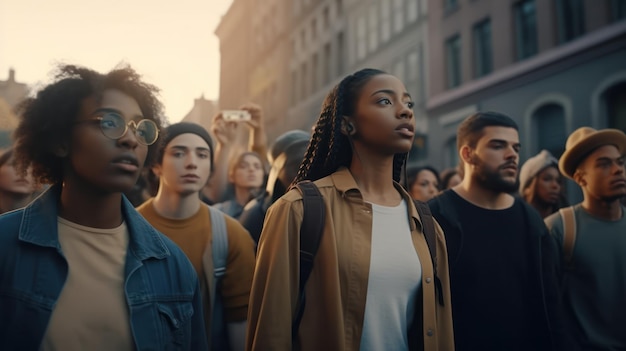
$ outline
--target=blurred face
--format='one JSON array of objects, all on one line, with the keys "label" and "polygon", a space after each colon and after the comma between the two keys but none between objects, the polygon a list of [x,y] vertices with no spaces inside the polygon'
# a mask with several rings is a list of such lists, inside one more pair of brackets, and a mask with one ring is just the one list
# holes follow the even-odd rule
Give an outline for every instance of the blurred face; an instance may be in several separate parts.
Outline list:
[{"label": "blurred face", "polygon": [[454,174],[448,181],[447,189],[454,187],[462,182],[462,179],[460,175],[458,174]]},{"label": "blurred face", "polygon": [[413,115],[413,102],[404,85],[398,78],[385,74],[381,74],[372,77],[361,89],[354,116],[345,118],[354,124],[356,130],[352,138],[355,144],[359,143],[375,152],[383,152],[387,154],[405,153],[409,151],[413,142],[415,126]]},{"label": "blurred face", "polygon": [[171,140],[165,148],[162,163],[152,168],[154,172],[160,179],[160,185],[166,191],[172,191],[181,195],[187,195],[197,193],[204,187],[207,182],[211,172],[212,167],[209,146],[204,139],[196,134],[190,133],[186,133],[177,136]]},{"label": "blurred face", "polygon": [[543,203],[552,205],[556,205],[559,201],[561,189],[561,177],[559,172],[556,167],[551,166],[543,170],[536,176],[535,183],[535,194],[537,199]]},{"label": "blurred face", "polygon": [[595,150],[581,163],[576,174],[574,175],[577,182],[582,188],[585,195],[603,201],[611,201],[616,200],[626,195],[626,178],[624,162],[625,157],[619,153],[618,149],[612,145],[605,145]]},{"label": "blurred face", "polygon": [[425,202],[433,198],[438,192],[438,182],[436,177],[434,173],[429,170],[425,169],[419,172],[414,183],[411,188],[411,195],[414,199],[419,200]]},{"label": "blurred face", "polygon": [[30,168],[24,177],[20,176],[16,171],[13,164],[14,160],[12,155],[0,168],[0,192],[25,195],[28,195],[34,192],[34,184],[31,173]]},{"label": "blurred face", "polygon": [[260,159],[254,155],[248,154],[240,158],[239,162],[236,164],[230,180],[236,187],[255,189],[259,188],[263,185],[264,177],[264,172],[262,163]]},{"label": "blurred face", "polygon": [[118,139],[112,139],[104,135],[100,126],[100,122],[95,118],[106,112],[114,112],[122,116],[127,124],[131,121],[138,122],[143,119],[141,110],[136,100],[130,96],[120,91],[111,89],[104,91],[101,103],[93,97],[85,99],[83,103],[74,127],[68,153],[69,167],[64,177],[65,182],[78,182],[97,191],[108,193],[129,191],[137,181],[147,156],[148,146],[139,143],[133,128],[129,127],[125,135]]},{"label": "blurred face", "polygon": [[483,188],[498,192],[513,192],[518,188],[517,181],[519,154],[520,146],[518,132],[514,128],[495,126],[490,126],[483,129],[483,135],[478,141],[475,149],[469,148],[469,162],[471,166],[471,175],[477,184]]}]

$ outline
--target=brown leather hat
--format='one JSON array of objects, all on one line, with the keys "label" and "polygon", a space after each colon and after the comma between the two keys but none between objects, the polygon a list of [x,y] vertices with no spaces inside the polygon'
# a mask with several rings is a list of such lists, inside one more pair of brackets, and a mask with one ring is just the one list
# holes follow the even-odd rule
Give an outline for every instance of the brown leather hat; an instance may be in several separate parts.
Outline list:
[{"label": "brown leather hat", "polygon": [[559,161],[559,168],[561,172],[568,177],[573,179],[573,175],[581,161],[594,150],[599,147],[607,145],[615,145],[621,154],[626,154],[626,134],[620,130],[616,129],[605,129],[597,130],[590,127],[581,127],[574,131],[567,139],[565,150]]}]

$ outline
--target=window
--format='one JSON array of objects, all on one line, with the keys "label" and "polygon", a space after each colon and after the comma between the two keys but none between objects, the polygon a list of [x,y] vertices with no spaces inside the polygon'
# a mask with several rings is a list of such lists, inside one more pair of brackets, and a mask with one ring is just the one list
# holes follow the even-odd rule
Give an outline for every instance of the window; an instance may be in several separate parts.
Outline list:
[{"label": "window", "polygon": [[357,59],[361,60],[361,59],[365,58],[367,51],[366,52],[367,37],[366,18],[364,14],[358,17],[356,25],[356,32],[357,36],[356,41],[356,47]]},{"label": "window", "polygon": [[419,0],[407,0],[407,23],[411,23],[417,20],[417,19],[419,15],[419,10],[418,6]]},{"label": "window", "polygon": [[375,1],[369,8],[369,17],[368,22],[369,32],[368,36],[369,42],[369,51],[372,52],[376,50],[378,45],[378,5]]},{"label": "window", "polygon": [[458,6],[458,1],[456,0],[443,0],[444,2],[444,10],[446,11],[450,11],[456,9]]},{"label": "window", "polygon": [[312,59],[311,78],[312,92],[315,92],[318,88],[318,84],[319,80],[318,78],[319,74],[319,70],[318,55],[317,53],[314,53]]},{"label": "window", "polygon": [[403,27],[404,7],[404,0],[393,0],[393,12],[394,14],[393,19],[394,29],[394,33],[398,33],[402,31]]},{"label": "window", "polygon": [[490,19],[487,19],[475,25],[473,30],[474,42],[474,77],[481,77],[489,74],[492,70],[492,55],[491,32],[491,26]]},{"label": "window", "polygon": [[343,32],[339,32],[337,35],[337,62],[336,66],[337,68],[336,75],[338,76],[343,74],[344,70],[345,55],[344,46],[344,36]]},{"label": "window", "polygon": [[331,44],[327,42],[324,46],[324,74],[323,83],[324,85],[329,83],[332,78],[332,66],[331,62],[332,58],[331,53]]},{"label": "window", "polygon": [[324,29],[328,28],[330,21],[329,9],[327,5],[323,10],[323,23]]},{"label": "window", "polygon": [[538,50],[537,35],[537,26],[536,17],[535,0],[526,0],[518,2],[514,6],[514,13],[516,44],[516,51],[517,59],[520,60],[530,57],[536,54]]},{"label": "window", "polygon": [[405,79],[405,68],[404,61],[402,58],[400,59],[394,63],[392,71],[392,74],[402,81],[406,80]]},{"label": "window", "polygon": [[421,68],[420,66],[418,49],[416,48],[409,52],[406,58],[407,63],[406,72],[406,76],[407,84],[412,85],[413,89],[410,93],[411,93],[413,100],[416,104],[421,101],[421,84],[423,79],[419,79],[421,76]]},{"label": "window", "polygon": [[391,24],[391,20],[390,15],[392,2],[390,1],[384,0],[379,2],[381,7],[380,10],[381,16],[380,20],[381,36],[381,42],[385,42],[390,39],[391,27],[390,29]]},{"label": "window", "polygon": [[546,149],[554,156],[558,159],[563,152],[567,137],[565,129],[565,113],[564,109],[560,104],[554,103],[548,103],[538,108],[533,114],[533,119],[538,142],[538,150]]},{"label": "window", "polygon": [[564,43],[581,36],[584,32],[585,25],[584,18],[584,9],[583,0],[556,0],[556,6],[558,30],[558,38],[560,43]]},{"label": "window", "polygon": [[445,52],[447,72],[447,88],[453,88],[459,86],[461,82],[461,47],[460,36],[457,34],[447,40],[445,44]]},{"label": "window", "polygon": [[316,39],[317,31],[317,21],[314,17],[311,22],[311,36],[312,40],[314,40]]},{"label": "window", "polygon": [[626,1],[622,0],[611,0],[611,4],[610,8],[611,14],[611,19],[614,21],[618,21],[624,19],[626,19]]},{"label": "window", "polygon": [[309,77],[307,71],[307,65],[305,61],[301,66],[300,81],[301,85],[300,92],[300,99],[301,101],[305,100],[308,95],[308,87]]},{"label": "window", "polygon": [[602,99],[605,106],[604,110],[607,117],[607,122],[608,128],[620,129],[626,133],[626,81],[617,84],[608,89],[605,93],[603,93]]},{"label": "window", "polygon": [[291,81],[292,81],[291,85],[293,88],[290,95],[291,99],[291,105],[293,106],[297,104],[298,96],[298,75],[296,70],[295,70],[291,72]]}]

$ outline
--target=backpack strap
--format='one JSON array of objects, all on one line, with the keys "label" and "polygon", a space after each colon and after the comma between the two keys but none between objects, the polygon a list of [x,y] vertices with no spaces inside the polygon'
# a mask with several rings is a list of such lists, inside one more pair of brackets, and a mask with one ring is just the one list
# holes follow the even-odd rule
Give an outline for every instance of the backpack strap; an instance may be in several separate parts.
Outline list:
[{"label": "backpack strap", "polygon": [[576,223],[574,210],[573,206],[568,207],[559,209],[560,214],[563,222],[563,250],[564,260],[566,267],[571,268],[573,261],[573,255],[574,247],[576,239]]},{"label": "backpack strap", "polygon": [[294,319],[292,325],[292,345],[297,339],[297,335],[300,323],[303,315],[305,304],[305,286],[312,270],[315,256],[319,247],[325,222],[326,209],[323,197],[314,183],[310,181],[301,181],[294,186],[302,193],[303,203],[303,218],[300,229],[300,263],[299,286],[299,292]]},{"label": "backpack strap", "polygon": [[423,233],[425,237],[431,258],[434,272],[434,277],[436,290],[439,302],[443,307],[444,303],[443,294],[441,282],[438,277],[437,270],[437,261],[436,238],[436,234],[434,224],[434,219],[427,203],[416,200],[414,200],[415,205],[421,220],[423,227]]},{"label": "backpack strap", "polygon": [[224,338],[226,330],[224,323],[223,308],[221,297],[218,292],[221,280],[226,272],[227,259],[228,255],[228,237],[226,227],[226,223],[223,212],[211,206],[207,206],[209,209],[211,221],[212,245],[213,277],[213,282],[210,293],[211,321],[211,339],[212,349],[222,349],[225,338]]}]

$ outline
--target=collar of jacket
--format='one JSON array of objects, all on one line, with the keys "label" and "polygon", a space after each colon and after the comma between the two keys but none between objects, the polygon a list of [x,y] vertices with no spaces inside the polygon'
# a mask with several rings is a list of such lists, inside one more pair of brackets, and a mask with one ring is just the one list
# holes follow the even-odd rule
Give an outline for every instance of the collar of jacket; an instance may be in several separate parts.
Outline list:
[{"label": "collar of jacket", "polygon": [[[61,248],[58,238],[58,206],[62,185],[56,184],[49,188],[23,210],[22,219],[19,231],[18,240],[40,246],[56,248],[60,252]],[[161,236],[134,208],[124,195],[122,195],[122,213],[129,231],[129,250],[140,260],[151,258],[161,259],[171,255]]]},{"label": "collar of jacket", "polygon": [[[353,194],[358,197],[361,202],[364,202],[360,191],[356,182],[349,169],[345,167],[341,167],[330,176],[335,188],[340,192],[342,196],[349,196]],[[419,227],[422,231],[422,225],[413,202],[407,191],[398,183],[394,181],[394,186],[399,192],[407,205],[408,215],[414,220],[410,222],[410,228],[412,231]]]}]

